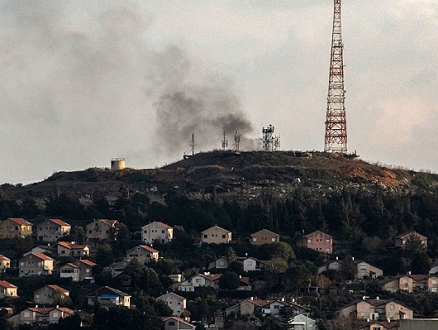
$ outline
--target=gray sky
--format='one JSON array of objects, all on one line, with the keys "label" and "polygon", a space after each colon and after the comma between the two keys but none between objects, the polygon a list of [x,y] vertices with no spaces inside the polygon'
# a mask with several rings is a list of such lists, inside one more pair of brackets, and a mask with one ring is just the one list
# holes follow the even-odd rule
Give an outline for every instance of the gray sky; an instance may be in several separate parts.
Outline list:
[{"label": "gray sky", "polygon": [[[179,160],[190,148],[191,133],[195,132],[196,152],[220,148],[224,129],[231,146],[235,129],[242,133],[241,148],[258,148],[262,127],[272,124],[281,138],[281,150],[323,150],[333,8],[333,0],[282,1],[278,0],[170,0],[126,1],[0,0],[0,132],[2,141],[0,183],[26,183],[43,180],[56,171],[68,171],[109,166],[112,157],[124,157],[129,168],[151,168]],[[356,150],[363,160],[413,169],[438,172],[438,153],[435,148],[438,137],[438,0],[344,0],[342,9],[348,142],[349,152]]]}]

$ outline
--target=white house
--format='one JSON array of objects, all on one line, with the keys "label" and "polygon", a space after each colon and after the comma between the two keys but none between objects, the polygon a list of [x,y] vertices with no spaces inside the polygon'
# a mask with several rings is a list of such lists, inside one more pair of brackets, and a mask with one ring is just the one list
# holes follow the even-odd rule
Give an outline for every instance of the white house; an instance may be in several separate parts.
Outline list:
[{"label": "white house", "polygon": [[172,292],[170,292],[165,294],[158,297],[157,300],[164,301],[172,310],[173,317],[174,316],[180,317],[182,313],[186,310],[186,298]]},{"label": "white house", "polygon": [[159,251],[156,250],[149,246],[145,245],[140,245],[126,251],[126,258],[136,258],[141,263],[146,263],[144,262],[149,261],[152,259],[157,261],[159,257]]},{"label": "white house", "polygon": [[205,273],[196,275],[185,281],[184,281],[178,285],[178,291],[183,291],[185,292],[190,291],[194,291],[196,287],[211,287],[217,290],[219,289],[219,278],[223,275],[221,274],[211,274],[207,272]]},{"label": "white house", "polygon": [[170,226],[162,222],[153,222],[146,225],[141,228],[141,237],[142,241],[146,244],[152,244],[157,241],[160,243],[165,244],[171,242],[173,238],[173,228]]},{"label": "white house", "polygon": [[255,271],[260,271],[262,263],[258,260],[255,258],[249,257],[243,260],[243,268],[244,272]]}]

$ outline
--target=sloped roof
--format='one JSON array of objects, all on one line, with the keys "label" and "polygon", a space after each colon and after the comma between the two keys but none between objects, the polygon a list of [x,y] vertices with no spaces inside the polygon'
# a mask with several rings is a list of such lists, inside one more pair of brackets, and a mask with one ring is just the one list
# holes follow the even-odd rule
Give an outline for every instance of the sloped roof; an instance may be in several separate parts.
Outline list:
[{"label": "sloped roof", "polygon": [[250,299],[246,301],[248,301],[260,307],[264,307],[276,302],[280,303],[280,304],[284,305],[284,302],[281,302],[277,300],[262,300],[258,299],[252,300]]},{"label": "sloped roof", "polygon": [[212,281],[216,281],[217,280],[221,277],[222,277],[222,274],[198,274],[198,276],[200,276]]},{"label": "sloped roof", "polygon": [[254,233],[253,233],[250,235],[251,237],[256,235],[258,234],[262,234],[264,233],[269,234],[275,236],[279,236],[279,234],[278,234],[266,229],[263,229],[258,231]]},{"label": "sloped roof", "polygon": [[173,292],[169,292],[167,293],[162,295],[157,298],[159,298],[163,297],[167,295],[171,295],[179,299],[180,300],[186,300],[186,298],[177,294]]},{"label": "sloped roof", "polygon": [[396,236],[393,238],[401,238],[413,235],[418,236],[421,238],[427,239],[427,237],[418,233],[419,232],[413,231],[408,231],[410,232],[406,232]]},{"label": "sloped roof", "polygon": [[171,229],[174,228],[160,221],[157,221],[156,223],[161,226],[167,229]]},{"label": "sloped roof", "polygon": [[42,253],[30,253],[33,255],[43,260],[54,260],[54,259]]},{"label": "sloped roof", "polygon": [[58,292],[65,293],[63,294],[68,294],[69,292],[69,291],[59,286],[54,284],[49,284],[51,285],[46,285],[49,287]]},{"label": "sloped roof", "polygon": [[330,237],[332,237],[332,236],[326,233],[319,230],[315,230],[317,231],[314,231],[304,236],[304,238],[306,238],[310,236],[312,236],[317,233],[322,233],[320,234],[326,235]]},{"label": "sloped roof", "polygon": [[50,221],[55,224],[59,226],[71,226],[71,225],[67,223],[60,219],[47,219]]},{"label": "sloped roof", "polygon": [[152,247],[145,245],[140,245],[141,248],[146,250],[152,253],[158,253],[159,251],[155,249],[152,248]]},{"label": "sloped roof", "polygon": [[32,226],[32,223],[31,223],[26,220],[22,218],[8,218],[11,220],[16,223],[20,225],[28,225]]},{"label": "sloped roof", "polygon": [[62,312],[72,315],[74,314],[74,311],[72,309],[65,307],[58,307],[53,309],[56,309]]},{"label": "sloped roof", "polygon": [[130,296],[130,295],[124,292],[117,289],[112,288],[108,286],[104,286],[100,288],[87,295],[88,296],[96,296],[100,294],[100,292],[105,291],[109,291],[119,296],[125,297],[126,296]]},{"label": "sloped roof", "polygon": [[26,309],[28,310],[45,315],[49,313],[54,309],[52,308],[44,308],[30,307]]},{"label": "sloped roof", "polygon": [[1,254],[0,255],[0,261],[10,261],[10,259],[5,256]]},{"label": "sloped roof", "polygon": [[170,319],[177,321],[186,325],[187,326],[191,327],[193,330],[194,328],[195,330],[196,326],[187,322],[181,318],[172,316],[173,317],[163,317],[162,320],[164,322]]},{"label": "sloped roof", "polygon": [[91,267],[93,267],[97,264],[89,260],[85,259],[81,259],[80,261],[79,259],[79,262]]},{"label": "sloped roof", "polygon": [[74,268],[78,268],[78,266],[73,263],[68,263],[64,265],[60,268],[69,267]]},{"label": "sloped roof", "polygon": [[6,281],[2,280],[0,280],[0,286],[4,287],[5,288],[16,288],[18,287]]},{"label": "sloped roof", "polygon": [[202,230],[202,233],[213,229],[218,229],[225,232],[230,233],[232,232],[230,231],[225,229],[219,226],[215,225],[216,226],[213,226],[204,230],[203,232]]}]

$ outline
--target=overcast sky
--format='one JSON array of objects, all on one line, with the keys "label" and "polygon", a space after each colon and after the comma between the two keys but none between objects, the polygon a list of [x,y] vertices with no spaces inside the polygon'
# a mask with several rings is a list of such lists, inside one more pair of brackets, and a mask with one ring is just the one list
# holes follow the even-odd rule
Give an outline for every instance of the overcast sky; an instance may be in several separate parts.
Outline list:
[{"label": "overcast sky", "polygon": [[[70,171],[96,167],[108,167],[112,157],[125,157],[128,168],[152,168],[179,160],[190,148],[191,132],[195,133],[196,151],[219,150],[225,129],[230,148],[236,129],[242,134],[241,148],[260,148],[261,128],[272,123],[281,140],[281,150],[322,150],[324,146],[325,119],[333,12],[333,0],[196,0],[100,1],[26,0],[0,0],[0,106],[1,162],[0,183],[26,183],[44,180],[56,171]],[[366,161],[438,173],[438,32],[438,0],[343,0],[342,6],[348,146],[350,152],[356,151]]]}]

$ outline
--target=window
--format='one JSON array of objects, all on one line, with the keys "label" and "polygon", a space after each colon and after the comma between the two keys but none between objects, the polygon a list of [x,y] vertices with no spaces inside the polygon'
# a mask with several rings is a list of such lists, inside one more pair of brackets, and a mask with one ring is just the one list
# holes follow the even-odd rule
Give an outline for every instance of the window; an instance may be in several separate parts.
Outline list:
[{"label": "window", "polygon": [[257,239],[256,237],[253,237],[253,240],[254,242],[258,240]]},{"label": "window", "polygon": [[168,324],[170,326],[175,326],[175,321],[169,321]]},{"label": "window", "polygon": [[226,235],[222,235],[222,238],[225,239],[226,237]]},{"label": "window", "polygon": [[307,243],[311,243],[311,239],[309,239],[308,238]]},{"label": "window", "polygon": [[275,238],[272,238],[272,242],[275,242]]},{"label": "window", "polygon": [[395,305],[394,304],[390,304],[390,310],[394,310],[395,309]]},{"label": "window", "polygon": [[55,318],[59,317],[59,313],[57,312],[53,312],[53,317]]},{"label": "window", "polygon": [[274,309],[279,309],[281,307],[278,305],[274,305]]},{"label": "window", "polygon": [[205,233],[204,238],[207,238],[209,236],[207,235]]},{"label": "window", "polygon": [[24,313],[24,317],[30,317],[30,315],[29,311],[25,311]]}]

